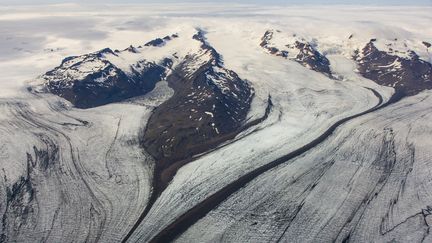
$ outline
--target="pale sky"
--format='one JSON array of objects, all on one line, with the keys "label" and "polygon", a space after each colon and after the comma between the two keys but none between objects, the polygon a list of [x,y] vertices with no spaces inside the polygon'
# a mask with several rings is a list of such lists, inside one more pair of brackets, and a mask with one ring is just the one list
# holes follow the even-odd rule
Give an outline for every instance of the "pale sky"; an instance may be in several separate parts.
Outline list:
[{"label": "pale sky", "polygon": [[[321,5],[330,4],[343,4],[366,5],[427,5],[432,6],[432,0],[230,0],[223,0],[223,2],[248,3],[261,4],[277,4],[288,5],[293,4],[297,5],[308,4],[317,4]],[[139,0],[0,0],[0,5],[33,5],[46,4],[69,3],[82,3],[89,4],[93,3],[98,4],[102,3],[117,4],[122,4],[153,3],[177,3],[190,2],[194,3],[199,2],[203,2],[218,3],[222,1],[208,0]]]}]

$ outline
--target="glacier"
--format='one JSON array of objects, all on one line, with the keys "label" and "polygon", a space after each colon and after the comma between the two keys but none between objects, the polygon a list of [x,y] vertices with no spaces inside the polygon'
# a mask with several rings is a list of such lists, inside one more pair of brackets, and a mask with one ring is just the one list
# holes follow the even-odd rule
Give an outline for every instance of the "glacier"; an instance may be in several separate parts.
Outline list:
[{"label": "glacier", "polygon": [[[167,239],[177,242],[377,242],[400,241],[428,242],[432,210],[429,195],[432,122],[431,49],[429,44],[432,38],[430,7],[274,6],[232,4],[206,6],[191,3],[187,4],[108,5],[102,9],[94,5],[60,4],[49,7],[0,7],[0,26],[5,36],[0,42],[5,51],[0,60],[0,192],[0,242],[163,242]],[[71,88],[76,84],[86,84],[85,96]],[[121,91],[125,95],[111,96],[111,87]]]}]

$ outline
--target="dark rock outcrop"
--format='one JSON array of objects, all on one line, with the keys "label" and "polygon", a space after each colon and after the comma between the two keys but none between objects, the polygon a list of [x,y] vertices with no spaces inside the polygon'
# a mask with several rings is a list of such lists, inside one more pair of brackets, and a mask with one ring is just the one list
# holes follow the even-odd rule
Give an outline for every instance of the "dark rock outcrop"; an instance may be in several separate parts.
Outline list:
[{"label": "dark rock outcrop", "polygon": [[117,67],[108,60],[103,58],[104,54],[118,55],[109,49],[105,49],[98,52],[86,55],[65,58],[60,66],[42,76],[46,81],[45,85],[48,91],[61,97],[69,101],[77,108],[90,108],[114,102],[118,102],[132,97],[142,95],[150,91],[154,88],[156,83],[164,77],[166,69],[163,65],[156,64],[151,62],[141,61],[131,66],[131,70],[127,73]]},{"label": "dark rock outcrop", "polygon": [[[328,59],[322,54],[314,48],[312,44],[303,39],[300,38],[293,43],[289,43],[284,46],[288,49],[282,50],[274,46],[272,46],[271,41],[275,32],[267,30],[261,40],[260,46],[267,50],[271,54],[282,57],[291,59],[299,63],[304,66],[309,68],[313,70],[324,74],[331,77],[330,63]],[[294,56],[289,56],[290,52],[294,52],[298,54]]]},{"label": "dark rock outcrop", "polygon": [[177,34],[173,34],[170,36],[166,36],[162,38],[157,38],[146,43],[144,46],[149,46],[158,47],[162,46],[167,43],[166,42],[171,40],[175,38],[178,38],[178,36]]},{"label": "dark rock outcrop", "polygon": [[[194,155],[204,152],[238,133],[244,123],[254,92],[247,82],[243,80],[234,72],[223,67],[223,63],[218,52],[205,41],[204,33],[200,31],[193,38],[201,43],[201,50],[197,53],[188,55],[173,71],[166,79],[175,92],[173,96],[155,110],[147,125],[143,143],[147,150],[156,158],[164,163],[169,163],[189,158]],[[200,66],[194,66],[199,62]]]},{"label": "dark rock outcrop", "polygon": [[374,44],[375,39],[373,39],[360,51],[358,51],[354,57],[358,65],[359,73],[366,78],[370,79],[381,85],[392,87],[400,94],[404,96],[408,96],[415,95],[424,90],[428,89],[432,89],[432,64],[421,59],[419,57],[414,51],[409,51],[409,57],[403,57],[390,54],[384,51],[379,50]]},{"label": "dark rock outcrop", "polygon": [[156,39],[150,41],[145,44],[145,46],[161,46],[164,42],[164,40],[160,38],[156,38]]},{"label": "dark rock outcrop", "polygon": [[311,46],[311,44],[307,43],[303,43],[296,41],[295,44],[295,48],[297,48],[300,52],[297,56],[295,60],[300,63],[304,66],[308,67],[318,72],[324,73],[328,75],[331,75],[330,67],[330,63],[328,59]]}]

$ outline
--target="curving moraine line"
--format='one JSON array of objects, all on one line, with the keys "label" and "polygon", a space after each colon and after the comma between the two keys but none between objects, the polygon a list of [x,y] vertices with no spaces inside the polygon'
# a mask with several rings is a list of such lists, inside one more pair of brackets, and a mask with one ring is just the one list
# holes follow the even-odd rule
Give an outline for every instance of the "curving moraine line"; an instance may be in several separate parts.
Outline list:
[{"label": "curving moraine line", "polygon": [[351,120],[383,108],[400,100],[404,95],[400,92],[396,91],[387,102],[383,104],[383,97],[375,90],[370,88],[366,88],[372,91],[375,96],[379,99],[378,104],[372,108],[362,112],[342,119],[336,122],[332,125],[323,133],[321,135],[302,147],[264,165],[242,176],[238,179],[232,182],[193,207],[176,219],[169,225],[162,230],[149,241],[151,242],[171,242],[193,225],[233,194],[257,177],[273,168],[301,155],[310,150],[324,141],[341,125]]}]

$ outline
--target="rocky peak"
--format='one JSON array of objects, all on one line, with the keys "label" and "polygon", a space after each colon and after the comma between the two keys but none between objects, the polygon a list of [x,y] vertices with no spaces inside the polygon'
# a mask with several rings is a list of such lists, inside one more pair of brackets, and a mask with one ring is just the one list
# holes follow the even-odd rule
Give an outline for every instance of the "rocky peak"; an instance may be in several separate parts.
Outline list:
[{"label": "rocky peak", "polygon": [[294,34],[285,38],[280,36],[280,31],[267,30],[264,34],[261,40],[260,46],[266,50],[271,54],[295,61],[308,68],[326,75],[331,76],[330,63],[328,59],[315,48],[313,44],[305,39]]},{"label": "rocky peak", "polygon": [[223,61],[221,56],[207,41],[207,39],[205,35],[206,33],[205,31],[201,29],[197,29],[197,33],[193,36],[193,39],[198,41],[201,42],[201,48],[205,53],[209,53],[210,55],[210,60],[214,62],[215,64],[216,65],[220,67],[223,65]]},{"label": "rocky peak", "polygon": [[[114,52],[108,48],[93,53],[65,58],[59,66],[41,76],[45,88],[50,92],[64,98],[69,101],[78,108],[89,108],[123,100],[129,98],[147,93],[154,88],[156,82],[160,80],[164,77],[167,68],[162,64],[141,60],[136,63],[130,63],[130,70],[123,70],[119,68],[106,58],[107,54],[116,57],[122,52]],[[124,51],[135,53],[138,52],[136,48],[131,46]]]},{"label": "rocky peak", "polygon": [[139,52],[137,48],[131,45],[129,47],[123,50],[123,51],[127,51],[133,53],[138,53]]},{"label": "rocky peak", "polygon": [[144,46],[148,46],[159,47],[165,45],[166,43],[167,42],[175,38],[178,38],[178,34],[173,34],[170,36],[166,36],[162,38],[157,38],[146,43]]}]

